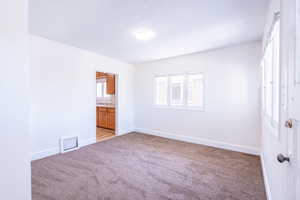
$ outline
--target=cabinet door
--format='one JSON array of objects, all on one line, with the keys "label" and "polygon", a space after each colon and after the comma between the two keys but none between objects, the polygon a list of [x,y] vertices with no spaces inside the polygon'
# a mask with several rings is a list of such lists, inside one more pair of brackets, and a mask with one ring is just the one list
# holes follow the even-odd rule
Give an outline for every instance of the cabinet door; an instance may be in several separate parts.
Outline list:
[{"label": "cabinet door", "polygon": [[115,75],[113,75],[109,74],[108,76],[107,74],[107,94],[111,94],[111,95],[115,94]]},{"label": "cabinet door", "polygon": [[99,127],[100,125],[99,111],[99,109],[97,106],[96,111],[96,126]]},{"label": "cabinet door", "polygon": [[108,128],[111,129],[115,130],[115,110],[113,109],[108,109],[108,113],[107,111],[108,115],[108,119],[107,121],[108,125]]},{"label": "cabinet door", "polygon": [[102,108],[100,108],[99,111],[99,125],[100,127],[107,128],[107,110]]}]

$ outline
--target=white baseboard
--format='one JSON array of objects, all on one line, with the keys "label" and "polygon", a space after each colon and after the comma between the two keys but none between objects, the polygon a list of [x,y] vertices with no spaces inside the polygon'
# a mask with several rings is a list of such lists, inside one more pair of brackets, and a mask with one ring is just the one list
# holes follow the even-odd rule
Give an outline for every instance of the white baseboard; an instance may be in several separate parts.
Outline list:
[{"label": "white baseboard", "polygon": [[93,138],[82,140],[80,142],[79,146],[81,147],[96,143],[96,137],[93,137]]},{"label": "white baseboard", "polygon": [[266,167],[265,160],[263,154],[261,154],[261,160],[262,168],[263,176],[265,187],[267,198],[267,200],[272,200],[271,191],[270,185],[267,172]]},{"label": "white baseboard", "polygon": [[[58,145],[57,147],[55,147],[44,150],[37,152],[33,152],[31,155],[31,159],[32,161],[40,159],[54,155],[58,154],[60,153],[60,149]],[[83,140],[80,140],[79,147],[83,147],[88,145],[96,143],[96,137],[94,138],[87,139]]]},{"label": "white baseboard", "polygon": [[55,148],[51,148],[41,151],[32,153],[31,155],[31,159],[32,161],[44,158],[50,156],[57,154],[60,152],[59,149],[59,147],[53,147]]},{"label": "white baseboard", "polygon": [[205,145],[223,149],[235,151],[254,155],[260,155],[260,151],[258,148],[245,146],[216,141],[211,140],[202,138],[198,138],[180,135],[172,133],[165,132],[140,128],[135,128],[135,131],[147,134],[154,135],[166,138],[178,140],[182,141],[187,142]]},{"label": "white baseboard", "polygon": [[121,135],[127,134],[134,131],[136,129],[130,128],[132,129],[126,129],[118,130],[116,135],[120,136]]}]

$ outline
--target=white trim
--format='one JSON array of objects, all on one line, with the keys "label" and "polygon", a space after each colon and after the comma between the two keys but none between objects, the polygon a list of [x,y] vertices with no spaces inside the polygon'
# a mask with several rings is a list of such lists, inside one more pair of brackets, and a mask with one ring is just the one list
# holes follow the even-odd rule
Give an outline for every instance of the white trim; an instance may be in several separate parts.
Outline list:
[{"label": "white trim", "polygon": [[[60,153],[60,149],[58,145],[57,147],[55,147],[40,151],[36,152],[33,152],[31,155],[31,161],[37,160],[40,159],[54,155],[56,155]],[[88,145],[96,143],[96,138],[89,138],[91,139],[80,140],[79,146],[80,148]]]},{"label": "white trim", "polygon": [[154,130],[139,128],[135,128],[135,131],[138,132],[162,137],[181,141],[204,145],[234,151],[250,154],[255,155],[260,155],[260,149],[258,148],[240,145],[227,143],[203,138],[198,138],[180,135],[172,133],[162,131]]},{"label": "white trim", "polygon": [[59,147],[53,147],[55,148],[51,148],[41,151],[37,152],[33,152],[31,155],[31,159],[32,161],[44,158],[50,156],[55,155],[60,153],[60,151]]},{"label": "white trim", "polygon": [[96,143],[96,137],[95,137],[88,139],[84,140],[80,140],[79,147],[82,147]]},{"label": "white trim", "polygon": [[116,136],[123,135],[133,132],[134,130],[135,129],[131,128],[129,129],[117,130],[119,131],[115,134],[118,135]]},{"label": "white trim", "polygon": [[266,193],[267,197],[267,200],[272,200],[271,191],[269,180],[267,171],[265,161],[263,154],[261,154],[260,159],[261,157],[261,161],[262,169],[263,177],[265,188]]},{"label": "white trim", "polygon": [[205,112],[204,107],[196,106],[175,106],[159,105],[153,105],[153,108],[158,109],[164,109],[177,110],[181,110],[194,111]]}]

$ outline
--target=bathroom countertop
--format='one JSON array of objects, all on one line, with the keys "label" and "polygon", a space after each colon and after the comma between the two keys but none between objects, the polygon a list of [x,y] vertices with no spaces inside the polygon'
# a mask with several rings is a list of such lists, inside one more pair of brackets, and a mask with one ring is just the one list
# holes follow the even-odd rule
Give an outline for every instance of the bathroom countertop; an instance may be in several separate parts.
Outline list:
[{"label": "bathroom countertop", "polygon": [[97,107],[104,107],[111,108],[115,108],[115,105],[113,104],[96,104]]}]

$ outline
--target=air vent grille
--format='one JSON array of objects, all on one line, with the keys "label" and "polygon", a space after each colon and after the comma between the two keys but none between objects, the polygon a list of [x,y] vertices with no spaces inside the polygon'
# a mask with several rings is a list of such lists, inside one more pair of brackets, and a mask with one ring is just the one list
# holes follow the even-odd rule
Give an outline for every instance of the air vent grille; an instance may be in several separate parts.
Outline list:
[{"label": "air vent grille", "polygon": [[78,136],[74,136],[70,137],[64,137],[60,139],[60,145],[61,153],[63,153],[75,150],[79,148],[79,145]]}]

